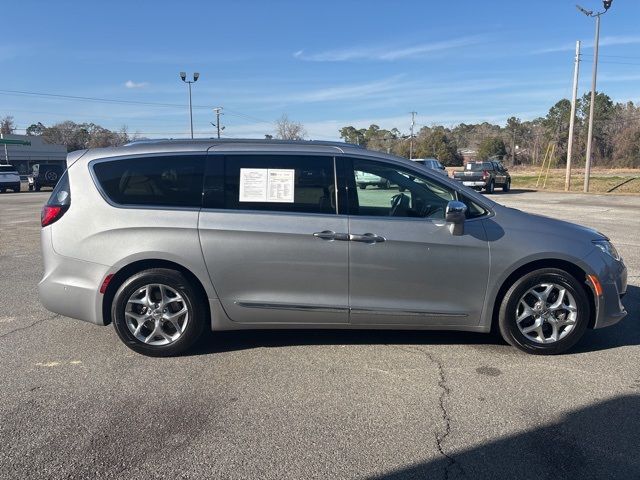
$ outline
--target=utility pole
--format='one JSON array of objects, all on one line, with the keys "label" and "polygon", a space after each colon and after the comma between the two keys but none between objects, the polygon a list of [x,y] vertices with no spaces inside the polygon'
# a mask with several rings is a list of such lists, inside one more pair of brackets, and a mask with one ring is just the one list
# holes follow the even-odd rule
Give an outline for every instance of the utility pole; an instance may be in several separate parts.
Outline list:
[{"label": "utility pole", "polygon": [[567,148],[565,186],[564,191],[570,191],[571,175],[571,171],[572,151],[574,134],[575,116],[579,74],[580,52],[580,43],[579,39],[576,43],[576,48],[574,66],[573,86],[571,107],[569,128],[569,132]]},{"label": "utility pole", "polygon": [[212,110],[215,112],[216,116],[216,123],[215,125],[217,129],[217,138],[220,139],[221,131],[222,129],[223,131],[225,127],[221,127],[220,120],[220,118],[221,112],[223,108],[221,107],[217,107]]},{"label": "utility pole", "polygon": [[[7,143],[3,142],[2,142],[4,146],[5,159],[7,166],[9,163],[9,158],[8,154]],[[4,140],[4,134],[0,132],[0,140]]]},{"label": "utility pole", "polygon": [[590,105],[588,132],[586,151],[584,190],[585,194],[589,191],[589,187],[591,163],[593,130],[593,124],[595,104],[596,85],[599,43],[600,21],[600,17],[610,9],[613,0],[603,0],[604,11],[595,13],[587,10],[577,5],[577,8],[583,13],[589,17],[595,17],[596,23],[594,49],[594,57],[592,75],[592,81]]},{"label": "utility pole", "polygon": [[410,154],[409,159],[413,159],[413,144],[414,134],[415,116],[418,112],[413,111],[411,112],[410,112],[412,117],[411,121],[410,132]]},{"label": "utility pole", "polygon": [[514,124],[512,131],[512,166],[515,166],[516,160],[516,128]]}]

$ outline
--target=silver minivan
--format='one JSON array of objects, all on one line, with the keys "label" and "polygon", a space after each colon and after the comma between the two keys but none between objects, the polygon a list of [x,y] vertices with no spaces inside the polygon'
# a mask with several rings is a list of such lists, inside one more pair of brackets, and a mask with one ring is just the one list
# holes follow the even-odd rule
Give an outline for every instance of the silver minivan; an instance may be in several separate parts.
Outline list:
[{"label": "silver minivan", "polygon": [[[482,332],[499,331],[507,342],[529,353],[559,353],[573,346],[588,328],[599,328],[616,323],[627,314],[620,300],[626,289],[626,267],[608,238],[592,229],[507,208],[456,182],[407,160],[343,143],[254,140],[168,140],[131,143],[125,147],[83,150],[68,154],[67,169],[41,213],[44,275],[38,287],[42,303],[53,312],[100,325],[112,323],[123,342],[136,352],[156,356],[176,355],[190,347],[207,330],[307,328],[443,329]],[[377,176],[389,183],[386,189],[357,189],[356,172]]]}]

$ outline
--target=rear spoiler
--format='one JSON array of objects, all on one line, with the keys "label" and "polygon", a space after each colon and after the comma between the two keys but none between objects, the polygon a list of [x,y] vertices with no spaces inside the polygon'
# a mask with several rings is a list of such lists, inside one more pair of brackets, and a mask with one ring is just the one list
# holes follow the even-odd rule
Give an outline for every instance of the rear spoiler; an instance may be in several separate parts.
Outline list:
[{"label": "rear spoiler", "polygon": [[89,149],[85,149],[83,150],[79,150],[68,153],[66,160],[67,165],[67,169],[71,167],[72,165],[89,151]]}]

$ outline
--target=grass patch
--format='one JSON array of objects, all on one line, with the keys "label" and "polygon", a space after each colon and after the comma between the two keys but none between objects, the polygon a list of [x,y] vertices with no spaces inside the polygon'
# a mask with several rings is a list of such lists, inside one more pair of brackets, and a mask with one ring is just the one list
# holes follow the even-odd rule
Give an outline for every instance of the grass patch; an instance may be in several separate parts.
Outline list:
[{"label": "grass patch", "polygon": [[[613,189],[612,193],[629,193],[640,194],[640,176],[636,177],[632,176],[604,176],[592,175],[590,181],[590,192],[595,193],[606,193]],[[565,179],[564,175],[559,175],[550,172],[544,187],[544,177],[543,175],[538,184],[538,175],[524,174],[512,173],[512,188],[519,189],[550,190],[564,190]],[[584,175],[577,175],[572,177],[570,191],[577,192],[583,191]]]}]

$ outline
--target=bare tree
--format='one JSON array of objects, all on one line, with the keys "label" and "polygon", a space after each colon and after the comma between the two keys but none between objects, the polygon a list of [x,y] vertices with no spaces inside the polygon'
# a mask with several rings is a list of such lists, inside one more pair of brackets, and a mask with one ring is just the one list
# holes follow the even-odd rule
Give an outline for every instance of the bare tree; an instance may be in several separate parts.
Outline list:
[{"label": "bare tree", "polygon": [[4,118],[0,119],[0,133],[7,135],[8,134],[13,134],[15,131],[15,125],[14,120],[12,116],[5,116]]},{"label": "bare tree", "polygon": [[276,130],[276,136],[278,139],[289,140],[303,140],[307,133],[302,123],[291,121],[285,113],[275,122]]}]

